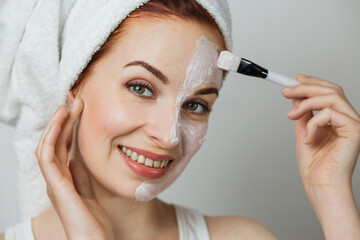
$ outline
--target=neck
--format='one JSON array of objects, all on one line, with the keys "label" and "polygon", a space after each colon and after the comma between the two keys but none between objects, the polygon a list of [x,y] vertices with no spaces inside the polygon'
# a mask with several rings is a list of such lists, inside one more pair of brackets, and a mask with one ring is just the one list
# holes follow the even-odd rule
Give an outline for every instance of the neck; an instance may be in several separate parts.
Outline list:
[{"label": "neck", "polygon": [[[177,228],[176,215],[173,206],[167,204],[156,198],[148,202],[142,202],[116,195],[108,190],[91,175],[90,174],[91,181],[91,185],[95,195],[95,197],[98,202],[104,209],[107,213],[112,223],[116,238],[117,239],[143,239],[145,235],[147,238],[151,236],[158,237],[160,233],[164,233],[164,229],[173,230],[177,233]],[[166,232],[168,235],[170,232]]]}]

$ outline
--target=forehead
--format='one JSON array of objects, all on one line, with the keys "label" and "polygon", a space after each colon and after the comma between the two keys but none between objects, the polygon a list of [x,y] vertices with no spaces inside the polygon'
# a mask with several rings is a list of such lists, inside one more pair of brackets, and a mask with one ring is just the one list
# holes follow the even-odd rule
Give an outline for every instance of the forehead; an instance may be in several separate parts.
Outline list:
[{"label": "forehead", "polygon": [[[209,57],[209,50],[206,57],[202,59],[212,63],[217,58],[218,52],[217,46],[221,44],[221,40],[218,35],[214,34],[209,27],[192,22],[180,20],[161,19],[149,22],[142,22],[132,23],[126,30],[115,47],[113,56],[117,56],[119,64],[124,65],[131,61],[138,60],[142,60],[147,62],[159,69],[171,79],[185,79],[188,67],[194,55],[199,49],[199,39],[204,38],[208,39],[208,42],[212,42],[212,45],[216,50],[210,51],[211,59]],[[203,39],[201,42],[204,43]]]}]

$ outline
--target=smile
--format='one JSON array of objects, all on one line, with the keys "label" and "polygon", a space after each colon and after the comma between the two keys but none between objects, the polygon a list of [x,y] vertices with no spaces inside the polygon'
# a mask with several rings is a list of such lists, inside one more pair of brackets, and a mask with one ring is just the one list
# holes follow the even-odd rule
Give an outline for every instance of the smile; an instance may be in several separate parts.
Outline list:
[{"label": "smile", "polygon": [[134,172],[143,177],[150,179],[156,179],[160,178],[166,174],[170,167],[173,160],[172,156],[164,155],[160,155],[144,150],[138,149],[131,147],[131,148],[123,146],[118,146],[119,151],[121,155],[127,164]]},{"label": "smile", "polygon": [[168,164],[170,160],[167,160],[157,161],[140,154],[125,147],[120,147],[123,153],[125,154],[132,159],[132,160],[149,167],[158,168],[165,168]]}]

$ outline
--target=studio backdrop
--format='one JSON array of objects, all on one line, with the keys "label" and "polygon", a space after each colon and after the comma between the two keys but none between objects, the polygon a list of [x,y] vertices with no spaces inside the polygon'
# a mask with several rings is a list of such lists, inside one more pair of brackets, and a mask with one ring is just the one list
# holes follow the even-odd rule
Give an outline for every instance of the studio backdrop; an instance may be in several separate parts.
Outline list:
[{"label": "studio backdrop", "polygon": [[[321,227],[304,191],[297,167],[295,149],[294,122],[288,119],[287,112],[292,109],[292,103],[281,95],[281,86],[263,80],[230,73],[225,82],[210,118],[207,140],[180,177],[170,188],[160,195],[160,199],[197,209],[208,215],[239,215],[255,219],[268,227],[281,239],[323,239]],[[252,60],[268,68],[292,77],[299,73],[317,76],[342,86],[349,100],[356,109],[360,112],[360,14],[360,2],[355,0],[340,1],[334,0],[306,0],[300,1],[278,0],[229,0],[233,21],[233,36],[234,44],[233,53]],[[20,219],[19,208],[17,204],[17,176],[19,170],[15,153],[13,149],[14,129],[0,124],[0,232]],[[358,163],[353,176],[353,189],[358,206],[360,206],[360,179]]]}]

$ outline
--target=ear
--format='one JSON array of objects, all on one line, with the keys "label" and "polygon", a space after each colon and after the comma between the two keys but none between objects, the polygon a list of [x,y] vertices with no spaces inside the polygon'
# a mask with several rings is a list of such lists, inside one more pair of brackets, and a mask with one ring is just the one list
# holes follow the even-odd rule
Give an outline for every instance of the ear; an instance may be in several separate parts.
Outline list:
[{"label": "ear", "polygon": [[70,90],[67,95],[67,102],[68,106],[71,106],[75,99],[75,95],[73,91]]}]

